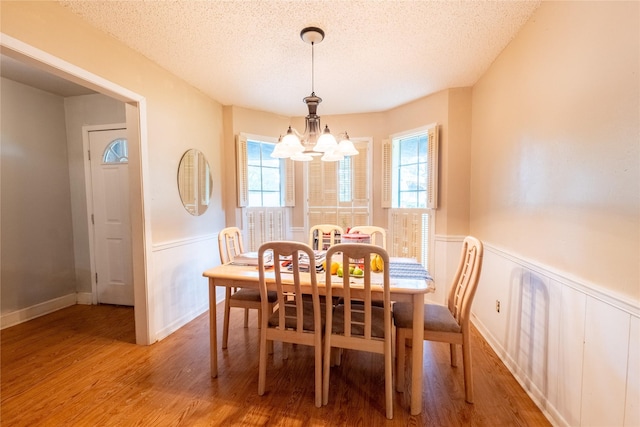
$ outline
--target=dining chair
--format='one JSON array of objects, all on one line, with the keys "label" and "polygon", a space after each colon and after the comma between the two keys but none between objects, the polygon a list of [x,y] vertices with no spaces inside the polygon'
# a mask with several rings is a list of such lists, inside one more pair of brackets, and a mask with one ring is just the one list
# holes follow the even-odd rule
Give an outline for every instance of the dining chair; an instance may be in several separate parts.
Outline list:
[{"label": "dining chair", "polygon": [[[392,329],[389,272],[389,256],[385,249],[371,244],[343,243],[330,247],[327,252],[327,259],[341,260],[343,266],[348,266],[351,260],[363,260],[363,278],[354,278],[347,267],[343,267],[343,277],[338,277],[326,272],[326,288],[327,300],[332,296],[333,287],[342,289],[344,299],[332,310],[327,310],[326,315],[323,392],[323,405],[328,404],[331,361],[331,349],[347,349],[377,353],[384,355],[386,418],[393,419]],[[385,267],[381,273],[373,274],[369,261],[375,253],[381,257]],[[372,303],[374,296],[378,299],[382,296],[383,306],[379,307]],[[378,292],[372,293],[372,287],[382,287],[382,293]]]},{"label": "dining chair", "polygon": [[[324,312],[326,306],[320,303],[317,283],[314,252],[309,246],[303,243],[290,241],[266,242],[258,249],[259,265],[259,289],[263,305],[261,321],[260,340],[258,394],[262,396],[265,392],[267,355],[273,341],[314,346],[315,366],[315,407],[322,407],[322,343],[325,317]],[[269,313],[267,298],[268,290],[266,269],[263,255],[266,250],[273,250],[273,260],[278,260],[282,257],[291,257],[291,270],[282,266],[280,262],[274,262],[272,267],[274,284],[268,286],[276,289],[278,307],[274,313]],[[303,299],[300,274],[310,274],[310,289],[304,290],[308,294],[310,290],[311,300]],[[300,272],[299,254],[306,254],[309,258],[309,273]],[[283,359],[287,358],[287,345],[282,345]]]},{"label": "dining chair", "polygon": [[[248,328],[249,309],[256,309],[258,313],[258,327],[260,327],[260,319],[262,307],[261,303],[260,292],[256,289],[236,288],[226,287],[225,305],[223,325],[223,335],[222,348],[227,349],[229,327],[230,309],[235,308],[244,308],[244,327]],[[243,243],[242,235],[240,229],[236,227],[227,227],[220,231],[218,238],[219,251],[221,263],[224,264],[232,262],[236,256],[245,253]],[[268,303],[267,308],[269,312],[272,312],[277,298],[275,292],[268,293]]]},{"label": "dining chair", "polygon": [[312,249],[317,250],[323,250],[324,246],[323,244],[324,240],[323,235],[329,234],[329,246],[333,246],[336,242],[336,236],[341,236],[344,232],[341,226],[330,224],[319,224],[311,227],[309,233],[309,245]]},{"label": "dining chair", "polygon": [[349,231],[349,233],[361,233],[370,235],[371,237],[370,243],[375,245],[377,242],[376,238],[379,236],[382,242],[381,247],[386,248],[386,231],[384,228],[376,226],[353,226]]},{"label": "dining chair", "polygon": [[[473,403],[473,386],[469,319],[471,307],[481,272],[483,256],[483,243],[475,237],[468,236],[464,239],[459,264],[452,284],[448,293],[447,306],[435,304],[424,304],[424,340],[450,343],[450,358],[452,366],[457,366],[456,345],[462,346],[462,351],[466,402]],[[404,388],[405,360],[406,339],[412,336],[412,306],[408,303],[396,302],[393,308],[393,316],[396,329],[396,389],[401,392]],[[411,345],[420,345],[415,342]]]}]

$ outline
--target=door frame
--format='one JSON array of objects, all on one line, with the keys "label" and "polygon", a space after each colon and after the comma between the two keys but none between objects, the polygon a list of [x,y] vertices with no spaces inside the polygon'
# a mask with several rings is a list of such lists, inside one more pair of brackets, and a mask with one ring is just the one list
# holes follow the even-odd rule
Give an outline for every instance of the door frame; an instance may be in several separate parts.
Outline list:
[{"label": "door frame", "polygon": [[151,277],[152,267],[149,261],[152,250],[152,242],[149,206],[151,201],[149,190],[144,184],[149,178],[148,152],[147,109],[145,97],[55,56],[8,35],[0,31],[0,52],[25,63],[125,103],[127,138],[129,142],[129,174],[132,256],[134,287],[134,312],[136,343],[142,345],[152,344],[155,340],[152,336],[151,320],[153,316],[153,311],[148,290],[148,278]]}]

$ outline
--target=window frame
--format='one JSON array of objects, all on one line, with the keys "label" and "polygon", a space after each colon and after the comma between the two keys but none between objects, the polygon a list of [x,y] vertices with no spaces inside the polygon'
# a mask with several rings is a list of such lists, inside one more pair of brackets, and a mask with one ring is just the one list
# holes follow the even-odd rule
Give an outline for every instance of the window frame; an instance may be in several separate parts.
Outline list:
[{"label": "window frame", "polygon": [[[239,133],[236,137],[236,183],[237,205],[239,208],[256,207],[264,207],[262,206],[249,206],[248,158],[247,146],[249,140],[264,143],[278,143],[276,138],[245,133]],[[295,167],[293,163],[290,159],[280,159],[280,191],[281,199],[279,207],[283,208],[295,206]]]}]

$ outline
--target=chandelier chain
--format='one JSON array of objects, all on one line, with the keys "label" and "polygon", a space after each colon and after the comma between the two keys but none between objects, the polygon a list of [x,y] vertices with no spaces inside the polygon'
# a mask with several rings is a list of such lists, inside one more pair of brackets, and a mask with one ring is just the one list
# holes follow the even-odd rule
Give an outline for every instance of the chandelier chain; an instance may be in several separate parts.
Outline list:
[{"label": "chandelier chain", "polygon": [[314,44],[315,44],[312,40],[311,44],[312,48],[312,93],[315,93],[314,86],[315,75],[314,74],[315,67],[314,62]]}]

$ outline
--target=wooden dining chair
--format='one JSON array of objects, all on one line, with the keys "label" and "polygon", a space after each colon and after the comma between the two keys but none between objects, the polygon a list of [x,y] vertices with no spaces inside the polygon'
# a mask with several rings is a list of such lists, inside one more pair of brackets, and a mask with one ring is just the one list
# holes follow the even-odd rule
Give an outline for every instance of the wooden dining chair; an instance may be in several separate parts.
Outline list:
[{"label": "wooden dining chair", "polygon": [[[376,245],[380,246],[386,249],[386,231],[384,228],[376,226],[353,226],[349,231],[349,233],[361,233],[370,235],[371,237],[370,243]],[[376,240],[379,236],[380,240]],[[379,243],[381,239],[381,246]]]},{"label": "wooden dining chair", "polygon": [[323,234],[329,234],[329,246],[333,246],[336,242],[336,236],[344,234],[343,228],[337,225],[329,224],[319,224],[311,227],[309,233],[309,245],[312,249],[317,250],[323,250],[323,240],[324,242]]},{"label": "wooden dining chair", "polygon": [[[343,290],[343,301],[332,310],[327,310],[326,317],[323,392],[323,404],[328,404],[331,361],[332,349],[349,349],[376,353],[384,355],[386,418],[393,419],[392,330],[389,272],[389,256],[385,249],[371,244],[345,243],[332,246],[327,252],[327,259],[341,259],[343,267],[343,277],[333,276],[326,271],[326,289],[327,299],[331,298],[334,286]],[[382,273],[372,275],[372,270],[369,262],[363,262],[364,277],[356,279],[350,275],[348,266],[351,260],[369,260],[375,253],[382,258],[385,267]],[[383,307],[373,304],[374,295],[378,298],[382,297]],[[372,287],[379,287],[383,291],[372,293]]]},{"label": "wooden dining chair", "polygon": [[[314,346],[315,364],[315,407],[322,407],[322,343],[325,319],[324,315],[325,305],[320,303],[316,275],[314,251],[304,243],[289,241],[266,242],[258,249],[259,267],[259,289],[263,304],[260,335],[258,395],[265,394],[267,355],[273,341]],[[291,257],[291,272],[279,262],[273,262],[273,281],[269,286],[263,253],[268,250],[273,250],[273,260],[278,260],[282,257]],[[278,307],[274,313],[269,313],[267,299],[268,287],[274,288],[277,295]],[[306,254],[309,258],[309,273],[301,273],[299,267],[299,254]],[[302,291],[300,274],[310,274],[310,287]],[[287,358],[287,346],[283,344],[283,358]],[[310,294],[311,299],[303,299],[303,293]]]},{"label": "wooden dining chair", "polygon": [[[258,313],[258,327],[260,327],[260,317],[262,308],[260,294],[257,289],[250,289],[226,287],[224,318],[223,323],[223,335],[222,348],[227,349],[229,327],[230,309],[235,308],[244,308],[244,327],[248,328],[249,309],[256,309]],[[243,244],[242,235],[240,229],[236,227],[227,227],[220,231],[218,238],[218,242],[221,264],[232,263],[235,257],[245,252]],[[272,313],[276,301],[277,295],[273,292],[268,293],[268,304],[267,309]]]},{"label": "wooden dining chair", "polygon": [[[450,357],[452,366],[457,366],[456,345],[462,346],[463,364],[466,402],[473,403],[473,387],[472,366],[470,346],[470,332],[469,319],[471,307],[481,272],[483,256],[483,243],[475,237],[467,236],[464,240],[458,267],[448,294],[447,306],[435,304],[424,304],[424,340],[450,343]],[[410,303],[394,303],[393,316],[396,329],[396,372],[397,378],[396,387],[398,391],[403,391],[405,378],[405,355],[406,339],[412,336],[412,307]]]}]

